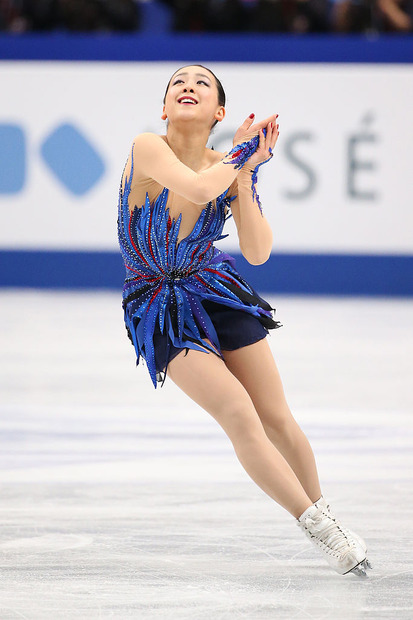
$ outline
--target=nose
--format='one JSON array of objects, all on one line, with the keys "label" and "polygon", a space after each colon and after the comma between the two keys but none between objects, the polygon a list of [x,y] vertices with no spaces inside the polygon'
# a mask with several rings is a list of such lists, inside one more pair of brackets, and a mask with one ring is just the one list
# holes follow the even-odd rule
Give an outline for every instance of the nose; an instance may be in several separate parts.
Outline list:
[{"label": "nose", "polygon": [[184,90],[184,92],[188,92],[188,91],[193,93],[194,91],[194,89],[192,87],[188,88],[190,87],[185,87]]}]

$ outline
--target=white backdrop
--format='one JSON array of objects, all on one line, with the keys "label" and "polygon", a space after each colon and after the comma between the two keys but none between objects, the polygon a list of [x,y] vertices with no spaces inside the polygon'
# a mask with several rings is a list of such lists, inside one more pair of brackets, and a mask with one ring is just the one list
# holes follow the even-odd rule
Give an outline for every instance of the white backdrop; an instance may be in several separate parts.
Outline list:
[{"label": "white backdrop", "polygon": [[[230,147],[230,137],[247,115],[253,112],[259,117],[279,112],[280,136],[274,159],[260,170],[259,194],[274,231],[274,247],[279,251],[297,252],[390,253],[413,254],[413,125],[411,118],[413,95],[413,66],[406,65],[239,64],[216,63],[210,65],[221,79],[227,94],[227,116],[210,140],[217,149],[225,150]],[[116,249],[116,209],[119,180],[133,137],[141,131],[165,132],[165,125],[160,119],[163,94],[170,75],[183,63],[129,63],[3,62],[0,66],[1,87],[0,126],[12,125],[22,130],[27,161],[24,186],[17,190],[0,193],[1,226],[0,249],[76,249],[89,250]],[[42,145],[55,130],[69,123],[91,144],[104,162],[105,172],[92,188],[82,195],[75,195],[56,177],[42,155]],[[232,234],[224,244],[230,250],[238,246]]]}]

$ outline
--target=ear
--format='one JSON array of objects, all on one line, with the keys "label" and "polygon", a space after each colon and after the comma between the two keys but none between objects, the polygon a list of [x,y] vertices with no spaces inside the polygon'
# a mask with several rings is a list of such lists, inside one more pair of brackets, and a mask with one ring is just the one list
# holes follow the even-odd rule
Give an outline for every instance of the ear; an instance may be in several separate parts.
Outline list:
[{"label": "ear", "polygon": [[165,106],[163,106],[163,112],[161,116],[162,121],[163,120],[166,120],[167,119],[167,115],[165,111]]},{"label": "ear", "polygon": [[220,122],[224,119],[225,115],[226,112],[224,107],[222,106],[220,106],[214,116],[215,119],[219,122]]}]

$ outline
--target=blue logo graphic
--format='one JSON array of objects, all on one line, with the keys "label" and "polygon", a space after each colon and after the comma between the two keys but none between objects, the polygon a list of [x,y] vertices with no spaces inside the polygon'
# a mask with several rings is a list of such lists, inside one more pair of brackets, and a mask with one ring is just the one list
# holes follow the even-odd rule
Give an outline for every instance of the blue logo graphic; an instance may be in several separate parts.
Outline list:
[{"label": "blue logo graphic", "polygon": [[69,191],[78,196],[84,195],[99,181],[105,170],[104,161],[90,143],[73,125],[63,124],[53,131],[43,143],[41,149],[42,156],[51,170],[59,180]]},{"label": "blue logo graphic", "polygon": [[11,194],[20,192],[24,187],[26,176],[26,142],[25,135],[21,127],[10,124],[0,124],[0,194]]}]

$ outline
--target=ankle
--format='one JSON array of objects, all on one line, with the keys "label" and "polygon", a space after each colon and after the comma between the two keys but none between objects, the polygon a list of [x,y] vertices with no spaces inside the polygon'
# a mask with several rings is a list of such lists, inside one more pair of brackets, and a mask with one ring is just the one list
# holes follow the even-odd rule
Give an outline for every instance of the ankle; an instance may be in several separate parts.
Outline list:
[{"label": "ankle", "polygon": [[291,513],[298,521],[302,515],[311,507],[315,504],[309,500],[306,502],[302,503],[295,508]]}]

